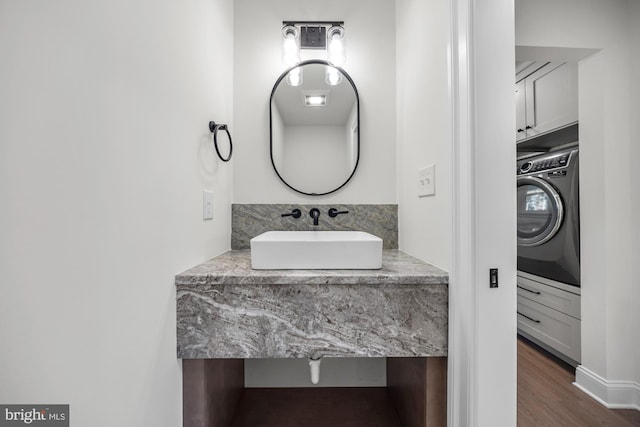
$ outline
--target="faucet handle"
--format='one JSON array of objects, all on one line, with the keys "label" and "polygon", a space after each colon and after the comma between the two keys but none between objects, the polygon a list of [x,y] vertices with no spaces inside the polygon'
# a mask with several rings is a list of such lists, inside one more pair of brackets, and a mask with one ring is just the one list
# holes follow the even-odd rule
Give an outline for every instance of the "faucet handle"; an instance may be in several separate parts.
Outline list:
[{"label": "faucet handle", "polygon": [[330,208],[328,212],[328,215],[333,218],[334,218],[338,215],[343,214],[347,214],[350,212],[348,211],[338,211],[338,210],[334,208]]},{"label": "faucet handle", "polygon": [[287,213],[281,214],[281,217],[286,217],[291,216],[296,219],[301,217],[302,214],[300,209],[299,209],[296,208],[292,210],[291,213]]}]

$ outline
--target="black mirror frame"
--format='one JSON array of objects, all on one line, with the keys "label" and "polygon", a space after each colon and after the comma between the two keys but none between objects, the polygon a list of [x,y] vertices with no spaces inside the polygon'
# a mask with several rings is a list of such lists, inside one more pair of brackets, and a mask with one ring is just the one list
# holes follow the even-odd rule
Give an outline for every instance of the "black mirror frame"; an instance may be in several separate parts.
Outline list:
[{"label": "black mirror frame", "polygon": [[[310,196],[321,196],[333,193],[341,189],[349,182],[356,172],[359,163],[360,155],[360,120],[359,95],[354,82],[347,72],[343,69],[332,64],[329,61],[313,59],[304,61],[294,65],[283,72],[277,80],[271,92],[269,104],[269,119],[270,141],[270,156],[272,165],[275,172],[279,179],[289,188],[299,193]],[[333,67],[340,71],[345,78],[349,81],[355,94],[356,100],[356,114],[358,130],[357,133],[357,152],[356,161],[353,170],[345,182],[333,190],[321,193],[310,193],[299,190],[290,184],[282,177],[278,171],[273,158],[273,114],[272,109],[273,103],[273,99],[275,92],[282,80],[284,80],[289,72],[294,69],[308,64],[319,64]]]}]

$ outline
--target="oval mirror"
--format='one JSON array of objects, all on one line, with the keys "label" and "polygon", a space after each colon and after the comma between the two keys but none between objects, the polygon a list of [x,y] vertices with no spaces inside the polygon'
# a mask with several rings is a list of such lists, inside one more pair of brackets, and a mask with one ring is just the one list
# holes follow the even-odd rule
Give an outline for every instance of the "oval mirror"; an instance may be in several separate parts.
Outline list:
[{"label": "oval mirror", "polygon": [[287,186],[300,193],[308,195],[325,195],[338,190],[348,182],[355,172],[359,159],[359,98],[354,82],[345,71],[323,60],[312,60],[302,62],[286,71],[278,78],[271,93],[270,106],[270,150],[271,160],[276,173]]}]

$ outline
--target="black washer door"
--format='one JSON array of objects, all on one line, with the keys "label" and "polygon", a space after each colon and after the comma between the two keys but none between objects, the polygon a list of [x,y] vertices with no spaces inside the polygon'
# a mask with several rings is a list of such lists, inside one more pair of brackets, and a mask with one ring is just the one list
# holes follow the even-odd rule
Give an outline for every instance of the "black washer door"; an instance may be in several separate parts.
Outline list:
[{"label": "black washer door", "polygon": [[564,211],[562,201],[557,191],[547,182],[539,178],[529,176],[517,178],[517,244],[523,246],[536,246],[545,243],[556,234],[562,222]]}]

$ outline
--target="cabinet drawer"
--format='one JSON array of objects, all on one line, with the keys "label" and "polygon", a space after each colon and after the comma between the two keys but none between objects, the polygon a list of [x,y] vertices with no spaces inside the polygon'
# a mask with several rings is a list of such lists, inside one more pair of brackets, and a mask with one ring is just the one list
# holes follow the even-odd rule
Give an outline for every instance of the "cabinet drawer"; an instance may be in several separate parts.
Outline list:
[{"label": "cabinet drawer", "polygon": [[578,319],[580,319],[580,296],[533,280],[518,276],[517,279],[517,292],[519,299],[523,297]]},{"label": "cabinet drawer", "polygon": [[528,334],[544,343],[579,363],[580,361],[580,321],[572,317],[538,303],[519,296],[517,306],[518,316],[518,329]]}]

